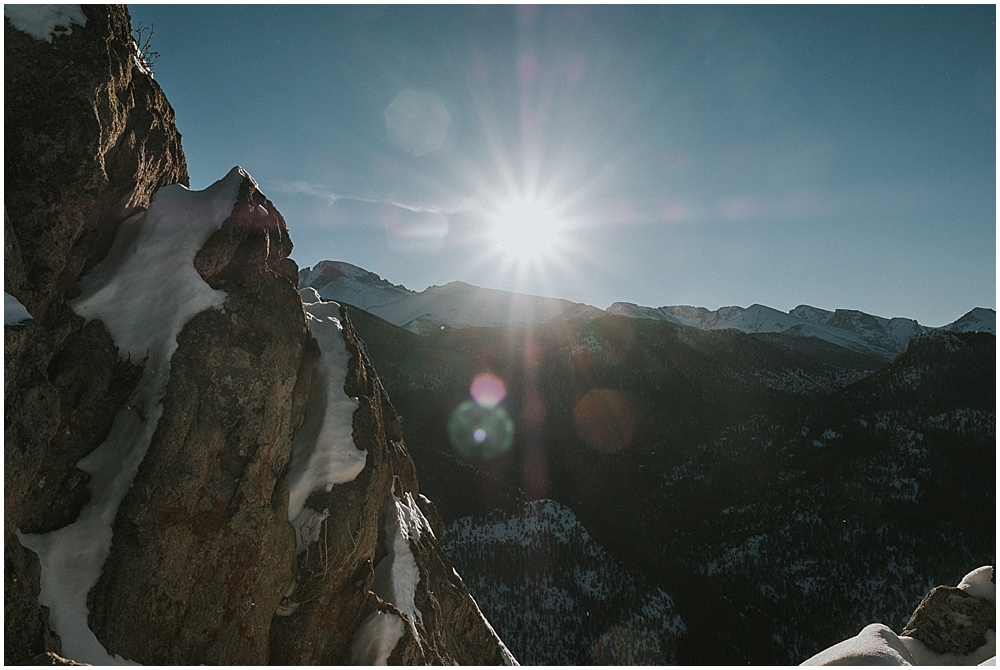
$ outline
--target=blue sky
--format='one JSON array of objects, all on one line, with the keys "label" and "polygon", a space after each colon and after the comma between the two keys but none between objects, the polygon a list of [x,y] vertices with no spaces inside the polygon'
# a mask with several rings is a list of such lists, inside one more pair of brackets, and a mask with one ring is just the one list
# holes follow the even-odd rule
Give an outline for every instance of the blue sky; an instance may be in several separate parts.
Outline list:
[{"label": "blue sky", "polygon": [[712,308],[760,303],[786,311],[801,304],[915,318],[925,325],[944,325],[976,306],[996,308],[995,6],[405,6],[131,5],[133,23],[154,24],[155,74],[176,112],[194,188],[205,188],[238,163],[251,173],[287,220],[300,268],[325,259],[346,260],[414,290],[459,279],[477,285],[566,298],[603,308],[618,300],[653,306],[687,304]]}]

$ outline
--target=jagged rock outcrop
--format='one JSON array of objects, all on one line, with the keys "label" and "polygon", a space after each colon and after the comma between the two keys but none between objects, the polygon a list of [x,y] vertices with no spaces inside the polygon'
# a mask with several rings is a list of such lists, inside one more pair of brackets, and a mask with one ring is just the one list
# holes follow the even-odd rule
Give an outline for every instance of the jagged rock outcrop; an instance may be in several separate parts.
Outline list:
[{"label": "jagged rock outcrop", "polygon": [[284,271],[291,246],[283,219],[250,179],[244,176],[233,212],[196,256],[194,265],[211,288],[226,290],[225,310],[205,310],[190,320],[178,336],[159,424],[131,487],[115,519],[112,551],[88,602],[91,627],[110,652],[153,664],[259,664],[267,662],[269,622],[290,579],[295,537],[287,517],[287,487],[281,476],[289,458],[293,434],[302,420],[306,396],[301,379],[307,379],[315,362],[296,288]]},{"label": "jagged rock outcrop", "polygon": [[132,213],[146,207],[154,192],[166,184],[188,183],[187,169],[172,109],[156,82],[138,66],[136,46],[130,36],[131,21],[125,6],[82,5],[87,24],[45,42],[17,29],[5,17],[5,127],[5,208],[13,224],[25,271],[24,277],[10,272],[21,263],[5,263],[5,290],[18,298],[35,318],[45,320],[50,309],[55,309],[52,320],[62,319],[60,297],[72,289],[78,277],[106,254],[119,222]]},{"label": "jagged rock outcrop", "polygon": [[[111,655],[148,664],[221,664],[393,662],[479,664],[513,662],[437,544],[442,526],[430,502],[422,498],[395,412],[345,312],[329,318],[345,348],[346,377],[332,377],[297,291],[297,267],[288,257],[292,247],[284,219],[247,174],[238,168],[204,192],[186,192],[187,173],[172,109],[138,58],[125,7],[88,6],[71,10],[74,23],[39,40],[5,19],[5,287],[34,317],[5,329],[5,663],[27,663],[40,656],[100,663]],[[303,489],[300,475],[319,436],[310,432],[327,404],[326,390],[340,384],[351,409],[346,440],[361,459],[353,476]],[[290,523],[292,498],[316,512],[309,532]],[[200,217],[196,231],[171,232],[179,216]],[[86,544],[72,560],[59,548]]]}]

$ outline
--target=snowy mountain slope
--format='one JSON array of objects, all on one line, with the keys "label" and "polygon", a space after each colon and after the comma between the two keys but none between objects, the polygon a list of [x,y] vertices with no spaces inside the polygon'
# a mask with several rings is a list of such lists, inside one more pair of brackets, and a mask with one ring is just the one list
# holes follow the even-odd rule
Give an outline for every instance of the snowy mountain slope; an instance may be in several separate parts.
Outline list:
[{"label": "snowy mountain slope", "polygon": [[975,308],[962,317],[951,324],[947,325],[942,329],[954,332],[971,332],[975,331],[996,334],[996,311],[983,308]]},{"label": "snowy mountain slope", "polygon": [[472,327],[542,323],[572,311],[599,312],[596,308],[560,299],[547,298],[478,287],[457,281],[441,286],[432,286],[419,293],[393,285],[374,274],[345,262],[324,261],[311,268],[300,271],[300,288],[314,287],[323,299],[342,302],[359,307],[394,324],[415,332],[426,332],[444,327]]},{"label": "snowy mountain slope", "polygon": [[[885,337],[871,341],[859,332],[826,323],[820,310],[811,307],[796,313],[786,313],[756,303],[748,308],[726,307],[714,311],[686,306],[649,308],[619,302],[610,306],[607,312],[637,318],[650,318],[694,327],[705,330],[735,329],[747,333],[786,333],[807,337],[815,337],[855,351],[877,354],[888,360],[897,352],[898,344],[889,350],[885,345]],[[802,318],[805,314],[813,319]]]},{"label": "snowy mountain slope", "polygon": [[[911,319],[878,317],[856,310],[837,310],[832,312],[802,304],[787,313],[757,303],[747,308],[725,307],[716,310],[687,306],[644,307],[624,302],[615,302],[606,312],[634,318],[660,320],[707,330],[735,329],[747,333],[783,333],[804,337],[815,337],[857,352],[873,355],[889,360],[903,352],[914,336],[934,329],[923,326]],[[943,330],[966,332],[973,330],[995,333],[995,311],[977,307],[951,325],[943,326]]]}]

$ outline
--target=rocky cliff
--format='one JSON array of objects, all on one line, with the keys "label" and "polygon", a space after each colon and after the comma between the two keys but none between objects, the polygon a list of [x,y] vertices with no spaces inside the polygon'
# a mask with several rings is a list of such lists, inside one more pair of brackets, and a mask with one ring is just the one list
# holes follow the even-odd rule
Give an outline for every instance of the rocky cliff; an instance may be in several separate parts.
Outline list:
[{"label": "rocky cliff", "polygon": [[5,9],[5,292],[32,317],[5,319],[5,663],[23,663],[46,651],[91,664],[127,661],[158,664],[439,663],[486,664],[513,662],[437,544],[443,526],[432,504],[421,493],[391,403],[345,312],[309,295],[308,311],[296,291],[297,274],[285,221],[247,173],[238,168],[204,191],[191,192],[172,108],[144,65],[131,34],[129,12],[122,6],[69,6],[56,10]]}]

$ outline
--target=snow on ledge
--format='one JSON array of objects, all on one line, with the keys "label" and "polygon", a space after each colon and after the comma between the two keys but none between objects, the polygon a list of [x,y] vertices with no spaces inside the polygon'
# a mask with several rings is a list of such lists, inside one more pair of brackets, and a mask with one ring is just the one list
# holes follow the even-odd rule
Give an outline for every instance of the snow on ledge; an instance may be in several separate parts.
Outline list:
[{"label": "snow on ledge", "polygon": [[[419,646],[421,641],[415,622],[422,621],[422,614],[415,604],[415,591],[420,579],[420,572],[410,547],[410,541],[419,539],[424,532],[431,533],[430,525],[419,509],[411,494],[407,492],[400,498],[390,491],[384,523],[386,555],[376,567],[371,590],[384,601],[391,604],[405,614],[415,640]],[[397,615],[379,611],[365,619],[355,633],[352,643],[352,663],[364,665],[385,665],[389,656],[404,635],[403,619]],[[393,478],[393,489],[397,481]]]},{"label": "snow on ledge", "polygon": [[985,645],[965,657],[954,654],[938,654],[930,650],[920,641],[912,637],[896,635],[890,628],[882,624],[869,624],[857,635],[833,646],[808,659],[802,665],[816,666],[825,665],[901,665],[968,666],[981,664],[995,656],[995,634],[991,631],[987,631]]},{"label": "snow on ledge", "polygon": [[357,398],[348,397],[343,390],[350,358],[343,337],[343,326],[339,318],[339,304],[330,302],[305,303],[308,327],[320,346],[321,356],[316,371],[322,388],[310,398],[303,423],[293,440],[289,472],[290,494],[288,515],[299,536],[300,549],[305,547],[300,527],[317,513],[304,506],[311,493],[318,490],[330,491],[334,485],[353,481],[365,466],[368,453],[356,448],[353,438],[353,415],[359,404]]},{"label": "snow on ledge", "polygon": [[50,5],[4,4],[4,16],[8,18],[14,28],[26,33],[36,40],[42,40],[51,43],[55,34],[71,34],[73,24],[85,26],[87,20],[80,5]]},{"label": "snow on ledge", "polygon": [[131,663],[119,656],[110,656],[88,626],[87,595],[98,580],[112,545],[112,524],[142,462],[163,411],[162,401],[179,332],[192,317],[206,309],[223,307],[226,293],[212,289],[192,266],[195,255],[231,213],[246,173],[236,166],[227,176],[203,191],[193,192],[180,185],[162,187],[155,195],[148,210],[122,222],[108,255],[80,282],[82,293],[69,307],[87,320],[101,319],[122,355],[146,365],[130,401],[115,417],[107,439],[75,465],[92,476],[87,486],[92,495],[74,523],[43,535],[17,534],[23,545],[37,553],[41,564],[41,590],[38,602],[50,609],[50,626],[62,638],[62,655],[78,661],[101,665]]},{"label": "snow on ledge", "polygon": [[23,304],[19,302],[16,298],[8,293],[4,292],[4,306],[5,326],[16,326],[27,320],[33,319]]},{"label": "snow on ledge", "polygon": [[388,665],[388,658],[404,634],[404,621],[395,614],[380,611],[376,611],[363,621],[355,633],[351,643],[351,664],[365,666]]},{"label": "snow on ledge", "polygon": [[422,620],[422,614],[415,604],[415,591],[421,577],[419,569],[410,547],[410,539],[418,540],[423,532],[430,532],[430,527],[409,492],[404,493],[402,500],[390,491],[384,525],[386,555],[375,568],[372,591],[381,598],[395,606],[408,617],[411,631],[420,645],[420,637],[415,623]]}]

